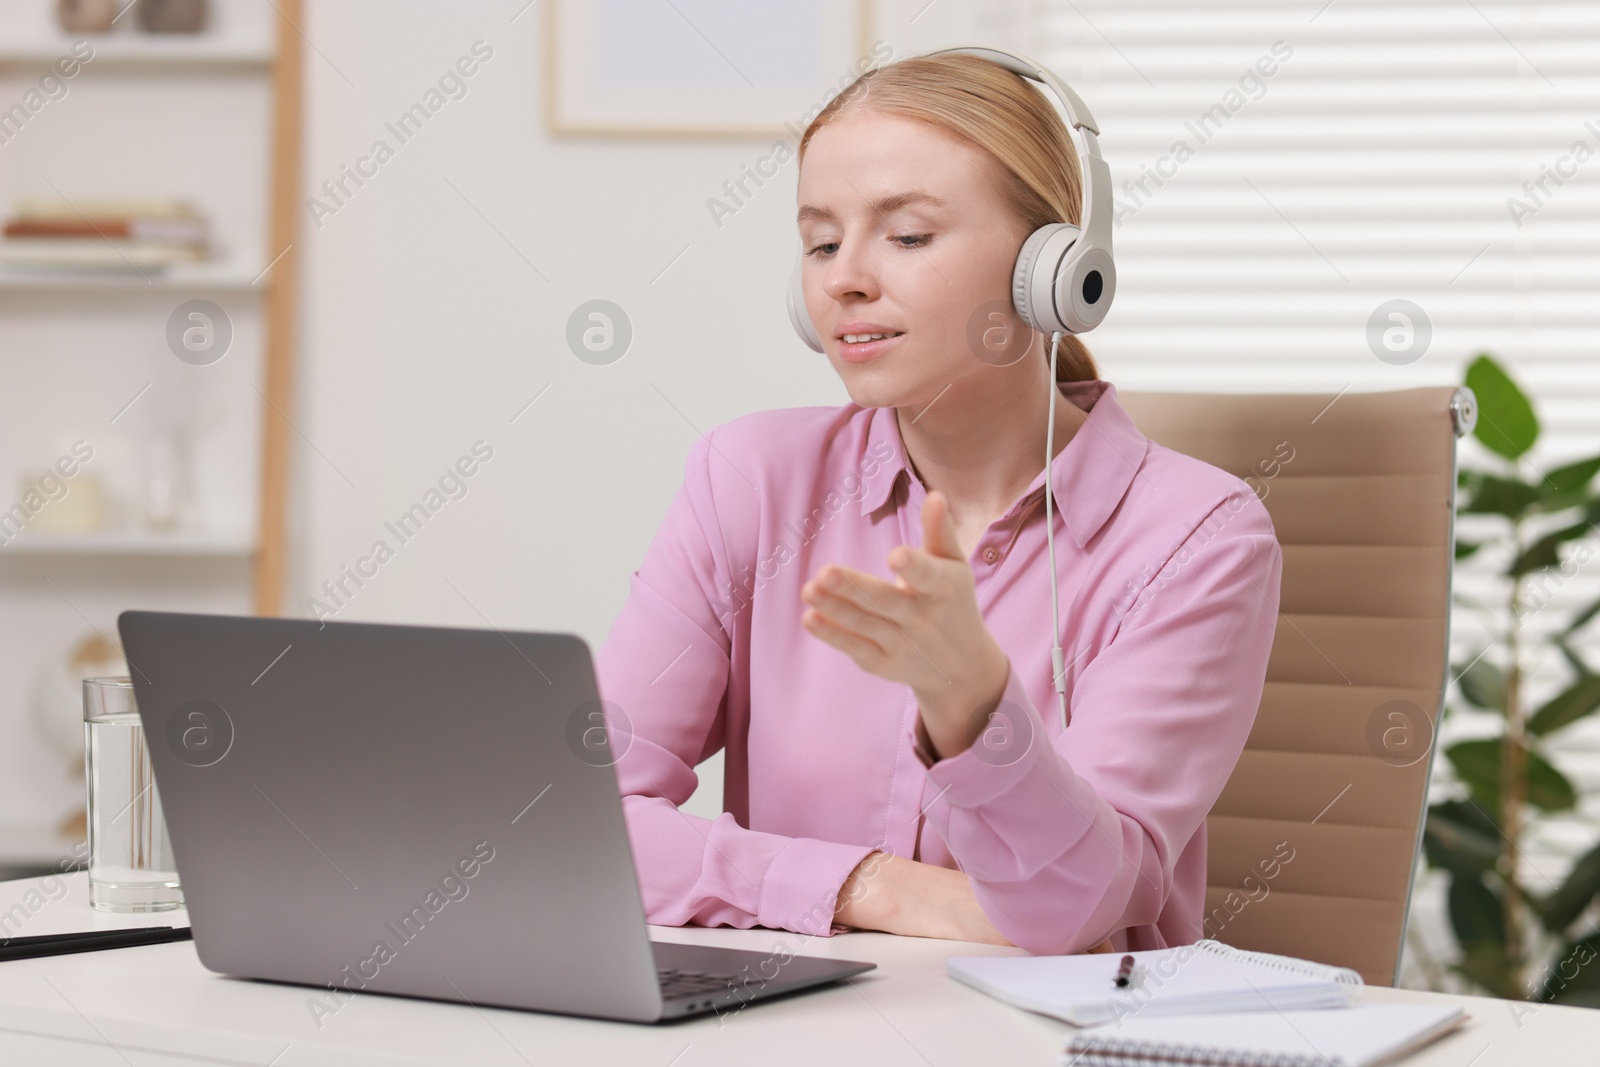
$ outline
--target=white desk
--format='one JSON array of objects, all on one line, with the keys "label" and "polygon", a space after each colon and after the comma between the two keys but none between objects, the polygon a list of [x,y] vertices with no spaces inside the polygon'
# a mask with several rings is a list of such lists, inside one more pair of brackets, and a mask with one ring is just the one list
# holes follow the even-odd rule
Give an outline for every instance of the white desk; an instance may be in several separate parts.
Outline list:
[{"label": "white desk", "polygon": [[[205,971],[189,942],[0,963],[0,1063],[125,1067],[214,1063],[309,1067],[339,1064],[431,1064],[518,1065],[570,1063],[689,1067],[710,1064],[855,1064],[893,1065],[1057,1064],[1070,1026],[1002,1004],[947,977],[942,963],[948,955],[1021,954],[1020,950],[868,933],[809,939],[782,931],[652,927],[653,938],[770,951],[780,942],[803,954],[874,961],[879,968],[850,981],[770,1003],[753,1003],[737,1013],[653,1027],[374,995],[358,995],[318,1029],[306,1004],[310,988],[227,978]],[[1473,1018],[1465,1027],[1404,1062],[1407,1067],[1479,1067],[1590,1062],[1600,1044],[1600,1011],[1366,987],[1360,996],[1367,1001],[1460,1003]],[[7,933],[22,935],[157,924],[188,925],[186,912],[112,917],[88,908],[86,874],[60,876],[68,892],[53,902],[38,892],[45,880],[0,882],[0,916],[12,915]]]}]

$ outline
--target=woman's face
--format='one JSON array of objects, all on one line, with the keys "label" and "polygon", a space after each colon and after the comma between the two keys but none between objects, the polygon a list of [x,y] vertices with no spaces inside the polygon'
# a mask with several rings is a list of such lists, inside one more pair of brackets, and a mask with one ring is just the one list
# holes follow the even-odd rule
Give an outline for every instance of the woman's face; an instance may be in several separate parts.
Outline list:
[{"label": "woman's face", "polygon": [[[855,110],[818,131],[809,142],[797,185],[805,303],[829,359],[855,403],[863,407],[926,406],[950,386],[955,394],[1008,387],[994,368],[1015,364],[1031,347],[1036,333],[1018,321],[1011,309],[1010,284],[1016,256],[1026,233],[1001,196],[999,164],[980,150],[928,124],[894,115]],[[851,344],[839,335],[859,332],[898,333],[887,341]]]}]

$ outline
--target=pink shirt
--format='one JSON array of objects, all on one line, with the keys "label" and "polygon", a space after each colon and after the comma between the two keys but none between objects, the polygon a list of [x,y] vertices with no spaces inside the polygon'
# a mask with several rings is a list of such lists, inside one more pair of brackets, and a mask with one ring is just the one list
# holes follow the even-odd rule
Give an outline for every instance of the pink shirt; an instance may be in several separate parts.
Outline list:
[{"label": "pink shirt", "polygon": [[[1238,760],[1258,708],[1278,612],[1282,553],[1265,507],[1241,478],[1147,440],[1117,400],[1115,386],[1099,379],[1060,387],[1089,417],[1050,466],[1070,726],[1064,733],[1051,677],[1049,573],[1042,500],[1044,473],[981,538],[970,559],[983,618],[1011,663],[1003,699],[1020,709],[1017,736],[982,739],[966,752],[930,764],[916,744],[917,705],[908,687],[876,677],[801,627],[801,586],[829,561],[894,580],[886,558],[897,544],[920,545],[924,487],[909,465],[892,408],[808,407],[759,412],[716,427],[689,450],[684,482],[631,581],[630,596],[595,658],[600,690],[612,716],[617,772],[649,922],[772,928],[828,936],[842,882],[875,849],[965,871],[989,920],[1011,942],[1035,954],[1079,952],[1110,936],[1118,951],[1189,943],[1201,936],[1207,864],[1205,818]],[[678,810],[697,785],[694,766],[725,749],[724,813],[710,821]]]}]

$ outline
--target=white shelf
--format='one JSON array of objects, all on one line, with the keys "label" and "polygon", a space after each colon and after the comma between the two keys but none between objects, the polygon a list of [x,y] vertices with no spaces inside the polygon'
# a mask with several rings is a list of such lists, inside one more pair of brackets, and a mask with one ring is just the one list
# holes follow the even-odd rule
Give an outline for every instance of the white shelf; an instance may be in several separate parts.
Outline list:
[{"label": "white shelf", "polygon": [[115,32],[104,35],[89,34],[7,42],[0,46],[0,67],[11,65],[47,66],[64,56],[71,57],[76,40],[86,40],[93,48],[93,57],[81,68],[87,72],[111,66],[160,66],[167,65],[269,67],[273,59],[273,48],[271,42],[240,38],[229,38],[205,34],[154,34]]},{"label": "white shelf", "polygon": [[[126,246],[136,271],[100,243],[111,262],[89,271],[19,261],[0,265],[0,395],[28,401],[0,414],[0,510],[16,500],[16,478],[29,477],[79,435],[93,442],[99,474],[115,523],[90,532],[55,532],[46,510],[10,539],[0,530],[0,807],[0,867],[51,863],[72,854],[50,826],[14,825],[59,800],[60,778],[34,766],[53,758],[30,712],[36,678],[96,631],[115,644],[115,616],[127,607],[220,614],[250,614],[257,580],[265,543],[254,522],[269,465],[266,444],[272,411],[250,382],[279,404],[274,368],[291,305],[264,298],[285,279],[299,241],[285,225],[274,228],[273,199],[300,181],[302,166],[278,168],[280,150],[301,144],[299,54],[315,55],[292,26],[306,27],[299,0],[209,0],[206,31],[196,34],[147,34],[132,7],[107,34],[72,34],[55,23],[56,0],[0,0],[0,84],[9,85],[2,112],[63,59],[77,63],[67,99],[55,99],[0,150],[0,216],[10,215],[22,199],[66,197],[85,209],[92,200],[182,198],[204,212],[215,240],[207,260],[148,267]],[[197,508],[181,533],[148,530],[135,500],[149,447],[166,435],[185,445],[187,497]],[[201,371],[171,357],[163,330],[174,308],[195,297],[221,304],[232,320],[233,336],[225,362]]]},{"label": "white shelf", "polygon": [[66,556],[246,558],[253,554],[256,547],[251,537],[202,533],[176,533],[164,534],[140,532],[110,533],[48,534],[25,531],[0,547],[0,561],[9,556]]},{"label": "white shelf", "polygon": [[0,867],[35,866],[59,867],[65,861],[72,859],[79,842],[60,836],[51,827],[19,824],[0,824]]},{"label": "white shelf", "polygon": [[177,264],[164,269],[143,267],[143,276],[130,270],[74,271],[23,270],[0,267],[0,292],[11,290],[36,291],[88,291],[101,290],[166,292],[175,289],[222,291],[264,290],[269,274],[256,281],[261,269],[250,270],[229,264]]}]

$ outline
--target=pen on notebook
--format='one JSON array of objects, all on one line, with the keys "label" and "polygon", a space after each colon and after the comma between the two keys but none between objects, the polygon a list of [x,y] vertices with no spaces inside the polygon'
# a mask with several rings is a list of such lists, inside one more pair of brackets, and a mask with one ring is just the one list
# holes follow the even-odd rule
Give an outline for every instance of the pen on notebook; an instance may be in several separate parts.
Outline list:
[{"label": "pen on notebook", "polygon": [[164,943],[189,939],[192,935],[189,927],[154,926],[117,930],[84,931],[69,933],[0,939],[0,961]]},{"label": "pen on notebook", "polygon": [[1123,955],[1113,983],[1120,988],[1128,986],[1133,980],[1136,963],[1134,956],[1130,955]]}]

